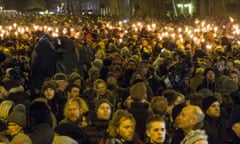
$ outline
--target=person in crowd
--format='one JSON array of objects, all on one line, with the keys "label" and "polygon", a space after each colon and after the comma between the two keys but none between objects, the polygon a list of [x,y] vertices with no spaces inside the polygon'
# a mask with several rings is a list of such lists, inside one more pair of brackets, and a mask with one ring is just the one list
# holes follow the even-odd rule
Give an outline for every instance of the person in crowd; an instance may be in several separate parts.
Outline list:
[{"label": "person in crowd", "polygon": [[88,116],[89,121],[90,121],[88,126],[84,128],[84,130],[86,133],[89,139],[90,143],[97,143],[103,138],[107,135],[107,131],[108,125],[111,120],[113,112],[112,111],[112,105],[109,101],[108,99],[101,99],[96,102],[95,111],[92,115]]},{"label": "person in crowd", "polygon": [[[67,144],[69,141],[69,144],[93,144],[91,143],[90,143],[86,134],[83,129],[79,127],[76,125],[69,123],[61,123],[63,124],[59,124],[55,129],[54,128],[55,134],[53,142],[55,144],[60,144],[57,142],[59,142],[59,138],[64,138]],[[62,142],[61,142],[60,143],[64,143]]]},{"label": "person in crowd", "polygon": [[234,79],[234,83],[235,81],[237,85],[238,84],[239,87],[240,85],[240,81],[239,77],[240,79],[240,75],[238,75],[238,73],[234,70],[229,72],[229,76],[233,81]]},{"label": "person in crowd", "polygon": [[185,100],[184,94],[183,96],[182,94],[177,92],[176,90],[172,89],[168,89],[162,92],[164,93],[162,94],[164,98],[165,97],[167,99],[168,103],[167,113],[170,115],[171,115],[172,110],[174,107],[175,106],[178,104],[183,103]]},{"label": "person in crowd", "polygon": [[154,115],[156,116],[151,116],[147,119],[146,124],[146,133],[147,139],[145,143],[146,144],[167,144],[167,132],[165,120],[163,119],[164,118],[158,115]]},{"label": "person in crowd", "polygon": [[28,134],[34,144],[51,144],[53,140],[54,135],[54,131],[52,126],[53,124],[51,114],[51,112],[47,104],[43,102],[39,101],[36,101],[31,104],[29,108],[29,130]]},{"label": "person in crowd", "polygon": [[65,91],[67,84],[68,86],[67,75],[63,73],[55,73],[52,77],[53,80],[56,81],[56,82],[58,85],[56,92],[59,98],[64,99],[66,99]]},{"label": "person in crowd", "polygon": [[79,58],[79,52],[75,44],[74,40],[65,36],[61,36],[57,38],[56,37],[55,44],[56,50],[58,54],[58,60],[56,64],[56,72],[59,72],[64,73],[68,75],[74,71],[76,71],[78,70]]},{"label": "person in crowd", "polygon": [[109,124],[108,129],[108,137],[105,138],[100,140],[99,144],[113,144],[117,143],[128,144],[143,144],[143,142],[139,139],[135,133],[136,122],[132,114],[131,114],[125,110],[117,110],[114,114],[112,119]]},{"label": "person in crowd", "polygon": [[184,129],[178,128],[178,127],[176,119],[180,114],[182,110],[186,105],[185,103],[182,103],[177,105],[173,108],[172,112],[172,116],[173,120],[174,130],[172,132],[168,131],[170,138],[168,139],[172,140],[169,142],[172,144],[178,144],[184,139],[185,135],[184,131],[182,130]]},{"label": "person in crowd", "polygon": [[148,95],[147,100],[150,101],[153,96],[153,93],[151,88],[147,80],[146,79],[146,78],[142,71],[138,71],[138,70],[134,72],[131,78],[130,82],[130,86],[140,81],[143,81],[145,83],[147,90],[147,97]]},{"label": "person in crowd", "polygon": [[192,105],[188,105],[182,109],[180,113],[176,118],[176,123],[177,127],[182,129],[184,132],[185,137],[184,138],[181,142],[181,144],[189,144],[187,143],[196,144],[208,144],[207,135],[205,131],[200,129],[202,127],[205,115],[199,106]]},{"label": "person in crowd", "polygon": [[130,108],[133,101],[132,97],[130,96],[126,96],[124,97],[123,97],[121,102],[119,104],[118,102],[117,109],[123,109],[128,110]]},{"label": "person in crowd", "polygon": [[86,120],[83,116],[83,114],[89,111],[87,103],[81,98],[79,97],[74,97],[76,98],[69,99],[66,103],[64,109],[64,114],[65,118],[59,122],[59,124],[64,123],[69,123],[74,124],[80,127],[84,127],[87,126]]},{"label": "person in crowd", "polygon": [[151,109],[155,115],[159,115],[165,117],[166,113],[167,115],[168,102],[166,98],[162,96],[156,96],[151,99],[151,104],[150,102],[151,106]]},{"label": "person in crowd", "polygon": [[146,86],[144,82],[140,82],[135,84],[130,88],[130,95],[133,100],[129,109],[128,110],[134,117],[136,121],[136,132],[139,136],[139,138],[143,141],[144,141],[145,129],[145,124],[148,117],[152,115],[152,113],[149,108],[150,108],[149,102],[147,102],[147,90]]},{"label": "person in crowd", "polygon": [[14,107],[13,112],[11,112],[7,118],[8,132],[11,137],[10,143],[14,144],[18,143],[27,144],[32,144],[32,140],[30,138],[24,131],[27,125],[26,111],[26,107],[22,104],[19,104]]},{"label": "person in crowd", "polygon": [[84,84],[85,86],[84,82],[85,84],[84,80],[81,75],[77,72],[72,72],[72,73],[68,75],[68,83],[71,84],[72,83],[78,85],[80,89],[80,92],[81,94],[84,88]]},{"label": "person in crowd", "polygon": [[41,93],[41,97],[34,99],[33,102],[38,101],[44,102],[49,106],[53,121],[52,126],[55,127],[58,121],[59,122],[63,117],[63,108],[65,101],[61,101],[58,96],[56,91],[57,91],[58,84],[53,80],[45,80],[42,86]]},{"label": "person in crowd", "polygon": [[[23,105],[28,106],[30,102],[30,97],[25,90],[23,86],[24,85],[19,84],[17,81],[11,80],[7,80],[3,83],[5,83],[4,86],[3,92],[7,95],[6,99],[9,100],[13,101],[16,104],[14,105],[21,104],[25,104]],[[6,89],[7,91],[4,90]]]},{"label": "person in crowd", "polygon": [[125,78],[124,77],[124,66],[123,66],[119,64],[112,64],[111,67],[111,72],[113,72],[113,75],[116,80],[117,80],[117,84],[122,87],[125,88],[127,87]]},{"label": "person in crowd", "polygon": [[94,81],[94,90],[96,91],[96,95],[95,97],[97,100],[100,99],[104,98],[109,100],[112,103],[113,107],[113,111],[115,111],[117,99],[118,99],[117,95],[113,93],[113,92],[108,89],[107,88],[106,82],[105,81],[101,79],[98,79]]},{"label": "person in crowd", "polygon": [[239,114],[240,106],[240,96],[239,98],[240,91],[238,90],[235,91],[230,94],[230,95],[233,100],[234,104],[233,102],[233,108],[230,115],[229,120],[229,124],[227,136],[226,134],[224,137],[229,138],[227,139],[232,141],[228,143],[236,144],[240,142],[240,118],[238,112]]},{"label": "person in crowd", "polygon": [[206,68],[204,72],[204,78],[203,82],[199,85],[198,84],[197,91],[201,89],[206,88],[210,89],[212,92],[216,92],[217,91],[216,76],[215,70],[212,68]]},{"label": "person in crowd", "polygon": [[174,107],[178,104],[183,103],[185,99],[183,95],[175,90],[173,89],[167,89],[165,90],[164,90],[162,94],[164,98],[166,98],[168,103],[167,110],[166,108],[165,120],[167,121],[166,125],[169,132],[172,132],[174,128],[173,127],[172,111]]},{"label": "person in crowd", "polygon": [[99,77],[100,79],[100,71],[97,67],[93,66],[88,70],[88,78],[86,79],[85,88],[89,89],[93,89],[94,85],[94,81],[98,79]]},{"label": "person in crowd", "polygon": [[67,100],[66,92],[65,90],[68,84],[67,77],[67,75],[63,73],[55,73],[52,77],[52,79],[57,85],[55,92],[55,95],[53,100],[50,101],[54,102],[51,104],[55,105],[53,110],[52,108],[52,110],[56,116],[57,120],[57,122],[58,122],[64,118],[64,116],[63,112],[64,106]]},{"label": "person in crowd", "polygon": [[40,94],[41,86],[46,78],[49,78],[53,76],[56,72],[57,55],[56,54],[54,48],[55,50],[55,48],[49,35],[43,35],[39,40],[33,52],[32,51],[31,62],[31,76],[30,74],[31,85],[34,98],[38,97],[34,95],[38,95]]},{"label": "person in crowd", "polygon": [[125,87],[129,87],[130,85],[130,81],[134,72],[135,72],[137,68],[138,62],[136,59],[132,58],[131,58],[129,59],[128,60],[127,65],[125,67],[123,74],[123,76],[125,80]]},{"label": "person in crowd", "polygon": [[191,76],[190,82],[190,86],[193,91],[196,92],[197,90],[198,84],[199,86],[202,82],[204,78],[203,76],[204,70],[204,68],[200,67],[198,67],[197,69],[196,67],[195,74],[192,78]]},{"label": "person in crowd", "polygon": [[231,71],[236,71],[239,76],[240,74],[239,70],[235,67],[234,59],[230,57],[230,58],[227,59],[225,65],[224,73],[225,75],[229,75]]},{"label": "person in crowd", "polygon": [[228,124],[227,120],[223,119],[221,115],[221,110],[219,101],[213,96],[209,96],[209,97],[204,98],[202,102],[202,110],[205,112],[204,127],[203,127],[206,132],[208,136],[208,143],[211,144],[219,143],[219,144],[227,140],[224,140]]},{"label": "person in crowd", "polygon": [[70,99],[76,97],[80,97],[80,89],[78,85],[70,83],[70,84],[67,85],[65,91],[66,91],[66,95],[67,99]]}]

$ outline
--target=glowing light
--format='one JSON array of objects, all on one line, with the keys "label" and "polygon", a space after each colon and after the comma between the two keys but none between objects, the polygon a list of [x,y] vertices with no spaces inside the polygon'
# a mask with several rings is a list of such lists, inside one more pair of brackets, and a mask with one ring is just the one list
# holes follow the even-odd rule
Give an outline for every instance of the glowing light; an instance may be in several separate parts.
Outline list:
[{"label": "glowing light", "polygon": [[229,19],[232,24],[234,21],[234,20],[230,15]]},{"label": "glowing light", "polygon": [[15,24],[14,22],[13,27],[16,28],[17,26],[16,22]]},{"label": "glowing light", "polygon": [[212,48],[212,46],[208,44],[209,45],[206,45],[207,50],[211,50]]}]

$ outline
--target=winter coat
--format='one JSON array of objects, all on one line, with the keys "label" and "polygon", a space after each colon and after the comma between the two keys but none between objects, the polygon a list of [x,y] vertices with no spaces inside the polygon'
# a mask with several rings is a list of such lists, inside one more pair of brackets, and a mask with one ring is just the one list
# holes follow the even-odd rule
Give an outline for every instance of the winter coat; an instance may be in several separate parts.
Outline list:
[{"label": "winter coat", "polygon": [[32,88],[41,88],[41,86],[45,79],[50,77],[54,74],[56,73],[56,68],[57,56],[52,45],[49,40],[43,40],[39,42],[34,51],[35,55],[34,58],[32,55],[31,60],[31,76],[30,74],[31,84]]},{"label": "winter coat", "polygon": [[92,121],[91,124],[84,128],[84,130],[86,133],[89,139],[89,142],[92,144],[97,144],[106,134],[107,129],[109,121],[105,120],[93,119],[95,120],[90,120]]},{"label": "winter coat", "polygon": [[54,134],[54,132],[52,128],[49,124],[44,123],[42,124],[36,125],[32,130],[32,131],[29,135],[33,143],[34,144],[51,144],[53,140]]},{"label": "winter coat", "polygon": [[152,115],[153,114],[149,111],[148,107],[149,109],[149,105],[148,103],[134,102],[131,105],[131,106],[128,111],[132,114],[133,114],[134,117],[136,121],[136,130],[135,130],[141,140],[144,141],[145,135],[145,124],[148,117]]},{"label": "winter coat", "polygon": [[217,144],[215,143],[219,144],[223,143],[225,136],[227,132],[227,126],[228,124],[226,120],[220,118],[218,119],[214,119],[206,115],[204,122],[204,129],[206,132],[208,136],[208,143],[211,144]]},{"label": "winter coat", "polygon": [[181,144],[195,144],[195,142],[202,140],[208,141],[207,140],[207,135],[204,130],[193,130],[187,134],[181,142]]}]

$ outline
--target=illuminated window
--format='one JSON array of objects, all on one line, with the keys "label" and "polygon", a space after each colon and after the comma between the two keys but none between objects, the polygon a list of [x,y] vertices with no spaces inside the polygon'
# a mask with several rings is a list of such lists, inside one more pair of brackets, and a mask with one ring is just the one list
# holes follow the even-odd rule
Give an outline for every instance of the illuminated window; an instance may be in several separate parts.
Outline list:
[{"label": "illuminated window", "polygon": [[193,14],[193,7],[191,3],[184,3],[186,4],[181,3],[179,4],[177,4],[177,8],[179,9],[181,14],[184,14],[188,13],[189,14]]}]

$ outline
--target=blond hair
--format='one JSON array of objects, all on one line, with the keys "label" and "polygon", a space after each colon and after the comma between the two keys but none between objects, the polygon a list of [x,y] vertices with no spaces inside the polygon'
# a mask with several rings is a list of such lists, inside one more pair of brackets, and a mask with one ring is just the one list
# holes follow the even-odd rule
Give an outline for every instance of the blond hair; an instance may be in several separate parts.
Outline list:
[{"label": "blond hair", "polygon": [[105,86],[106,88],[106,82],[102,79],[97,79],[95,80],[93,86],[94,84],[94,89],[97,90],[97,88],[98,84],[103,83]]},{"label": "blond hair", "polygon": [[109,124],[108,128],[109,136],[115,138],[113,137],[117,137],[118,136],[117,129],[120,125],[122,121],[130,119],[133,123],[135,128],[136,124],[136,122],[132,114],[125,110],[118,109],[120,110],[117,110],[114,114],[112,119]]},{"label": "blond hair", "polygon": [[83,113],[85,113],[89,111],[89,108],[86,102],[84,102],[86,101],[79,97],[75,97],[70,99],[66,102],[64,109],[64,116],[67,116],[67,110],[69,105],[74,102],[77,102],[79,106],[82,110]]}]

